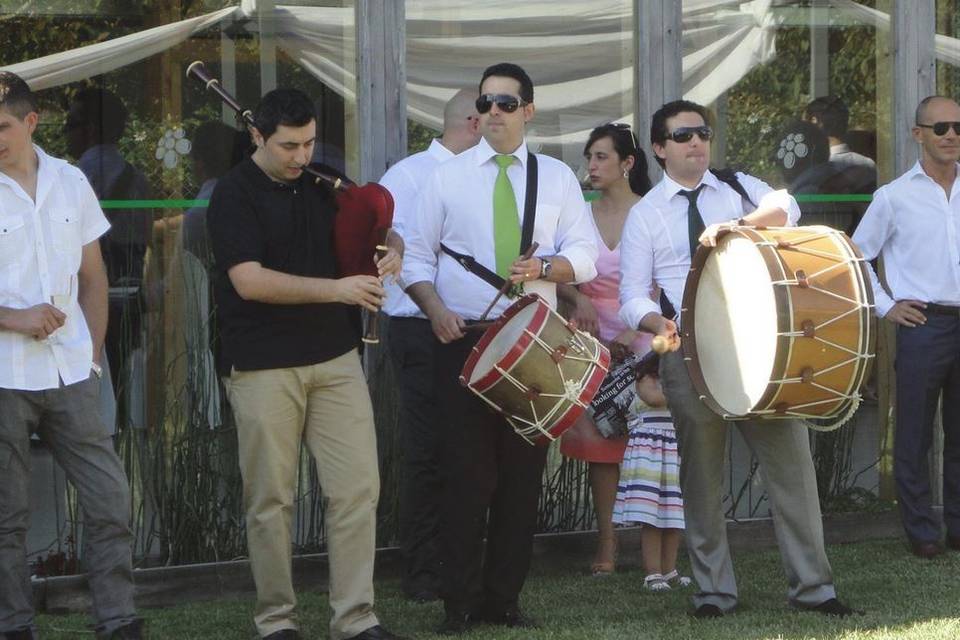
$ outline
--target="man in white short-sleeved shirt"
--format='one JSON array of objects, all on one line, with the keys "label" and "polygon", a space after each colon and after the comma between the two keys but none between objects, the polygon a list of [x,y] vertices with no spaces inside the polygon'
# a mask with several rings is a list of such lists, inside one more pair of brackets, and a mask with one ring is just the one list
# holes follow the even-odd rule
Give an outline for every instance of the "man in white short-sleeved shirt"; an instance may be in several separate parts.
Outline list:
[{"label": "man in white short-sleeved shirt", "polygon": [[98,638],[141,638],[142,620],[135,616],[131,559],[132,534],[129,528],[129,486],[109,432],[99,413],[100,355],[106,329],[107,305],[107,278],[97,239],[110,227],[86,178],[79,169],[48,155],[31,142],[38,120],[35,98],[26,83],[13,73],[0,72],[0,478],[0,632],[0,636],[20,640],[35,637],[32,590],[24,543],[29,522],[29,439],[34,432],[44,441],[77,490],[83,513],[84,551]]},{"label": "man in white short-sleeved shirt", "polygon": [[[758,179],[742,173],[717,175],[709,170],[711,132],[705,107],[681,99],[662,106],[652,118],[650,143],[666,174],[633,208],[625,224],[621,242],[621,317],[627,325],[666,337],[672,349],[661,358],[660,378],[676,427],[681,461],[680,483],[683,496],[687,546],[699,592],[693,596],[696,617],[718,617],[734,610],[738,603],[738,593],[727,538],[722,493],[723,468],[729,423],[707,408],[693,387],[680,347],[676,324],[662,315],[660,307],[650,297],[655,286],[660,286],[671,303],[680,310],[692,255],[697,245],[715,246],[718,233],[732,225],[794,226],[801,214],[796,202],[786,191],[775,191]],[[825,553],[820,508],[807,431],[797,420],[759,421],[750,420],[733,422],[759,459],[762,475],[775,517],[777,538],[788,580],[788,598],[795,607],[830,615],[848,615],[852,611],[836,599],[831,569]]]},{"label": "man in white short-sleeved shirt", "polygon": [[957,179],[960,155],[960,106],[952,99],[932,95],[919,104],[912,133],[921,150],[921,158],[910,170],[878,190],[852,238],[868,261],[882,255],[887,291],[870,268],[877,315],[897,325],[896,358],[896,421],[894,473],[902,519],[912,553],[925,559],[942,554],[941,525],[932,508],[928,457],[933,438],[933,422],[941,392],[944,439],[943,462],[943,518],[947,531],[947,547],[960,551],[960,336],[960,183]]},{"label": "man in white short-sleeved shirt", "polygon": [[[442,426],[437,415],[437,400],[434,381],[435,339],[429,321],[398,283],[384,283],[387,298],[382,310],[390,316],[389,347],[396,368],[401,400],[400,433],[402,456],[399,526],[402,563],[401,587],[407,598],[419,602],[435,600],[440,590],[438,543],[439,530],[440,456],[438,449]],[[444,126],[442,135],[432,141],[427,149],[399,161],[386,172],[379,182],[391,192],[395,203],[392,229],[403,238],[408,223],[414,217],[421,187],[439,164],[474,146],[479,138],[479,115],[475,109],[476,89],[461,89],[447,102],[444,109]]]}]

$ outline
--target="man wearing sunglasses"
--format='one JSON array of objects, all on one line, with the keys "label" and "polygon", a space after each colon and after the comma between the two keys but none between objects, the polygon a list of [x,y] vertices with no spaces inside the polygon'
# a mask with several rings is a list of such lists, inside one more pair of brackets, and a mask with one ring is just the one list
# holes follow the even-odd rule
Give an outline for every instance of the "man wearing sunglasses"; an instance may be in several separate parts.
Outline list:
[{"label": "man wearing sunglasses", "polygon": [[[503,418],[457,382],[461,369],[483,332],[469,329],[497,294],[497,278],[523,286],[526,293],[537,293],[555,305],[557,283],[585,281],[594,278],[597,249],[580,186],[570,168],[550,156],[528,156],[524,127],[534,117],[533,84],[525,71],[516,65],[502,62],[485,70],[476,103],[482,137],[476,146],[439,165],[422,189],[416,219],[408,228],[403,280],[409,284],[406,290],[430,321],[436,340],[436,389],[444,435],[441,445],[441,584],[446,616],[439,633],[450,635],[462,633],[475,621],[522,628],[534,625],[519,609],[519,596],[529,568],[546,447],[532,446],[515,433]],[[536,213],[531,240],[539,245],[534,257],[519,260],[523,214],[528,190],[536,194]],[[452,253],[472,259],[494,276],[485,280],[482,271],[465,269]],[[501,315],[511,303],[504,296],[491,311],[491,319]],[[530,162],[537,164],[536,183],[528,182]]]},{"label": "man wearing sunglasses", "polygon": [[[737,607],[738,595],[727,538],[722,492],[723,465],[729,424],[706,407],[692,385],[681,351],[676,323],[666,318],[651,297],[655,286],[661,287],[669,301],[679,309],[692,256],[698,244],[715,247],[718,232],[733,225],[794,226],[801,215],[796,201],[785,191],[775,191],[754,176],[709,171],[711,131],[705,107],[683,100],[666,104],[654,114],[651,126],[651,146],[665,173],[661,181],[630,211],[621,239],[621,317],[626,324],[666,337],[671,350],[661,359],[661,380],[676,427],[681,455],[680,482],[683,495],[688,550],[699,591],[693,598],[696,617],[720,617]],[[775,529],[789,584],[788,597],[795,607],[832,615],[847,615],[852,611],[837,600],[825,550],[815,476],[806,428],[795,420],[774,422],[741,421],[734,423],[759,460],[775,519]]]},{"label": "man wearing sunglasses", "polygon": [[956,179],[960,154],[960,106],[950,98],[932,96],[920,101],[912,133],[920,148],[920,159],[910,170],[877,191],[852,239],[868,261],[883,256],[886,289],[870,268],[877,315],[897,325],[896,368],[896,424],[894,473],[903,524],[913,554],[930,559],[942,553],[940,523],[932,511],[928,456],[933,436],[933,422],[941,392],[943,399],[943,517],[947,531],[947,547],[960,551],[960,338],[960,183]]}]

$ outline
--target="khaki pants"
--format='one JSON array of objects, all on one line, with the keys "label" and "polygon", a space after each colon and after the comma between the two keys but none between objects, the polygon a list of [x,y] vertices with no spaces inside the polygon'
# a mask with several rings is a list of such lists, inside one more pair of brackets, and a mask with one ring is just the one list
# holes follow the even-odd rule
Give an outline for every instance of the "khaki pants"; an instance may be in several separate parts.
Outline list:
[{"label": "khaki pants", "polygon": [[301,367],[233,373],[226,386],[236,418],[250,560],[257,591],[255,622],[259,633],[264,636],[282,629],[297,627],[291,571],[291,526],[300,442],[304,441],[316,463],[325,503],[325,518],[330,564],[329,602],[333,610],[330,637],[335,640],[351,637],[379,623],[373,613],[374,592],[372,583],[374,562],[376,511],[379,489],[376,442],[371,402],[356,350],[321,364]]}]

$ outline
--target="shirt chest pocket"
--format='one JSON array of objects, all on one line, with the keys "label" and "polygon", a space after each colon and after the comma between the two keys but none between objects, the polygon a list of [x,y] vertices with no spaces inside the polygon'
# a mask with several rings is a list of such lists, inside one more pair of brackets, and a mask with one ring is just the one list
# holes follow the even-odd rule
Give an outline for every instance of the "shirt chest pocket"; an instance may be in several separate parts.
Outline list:
[{"label": "shirt chest pocket", "polygon": [[48,217],[50,228],[51,243],[54,250],[63,255],[72,257],[78,255],[82,248],[80,217],[77,211],[69,207],[59,207],[48,212]]},{"label": "shirt chest pocket", "polygon": [[17,263],[25,245],[26,239],[25,223],[21,216],[0,214],[0,267],[8,266]]}]

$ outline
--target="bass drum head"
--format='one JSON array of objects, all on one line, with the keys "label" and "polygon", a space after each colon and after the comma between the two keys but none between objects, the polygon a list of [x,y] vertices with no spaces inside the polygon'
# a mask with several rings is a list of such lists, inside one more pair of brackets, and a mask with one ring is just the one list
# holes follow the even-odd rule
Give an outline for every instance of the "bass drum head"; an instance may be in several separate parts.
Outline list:
[{"label": "bass drum head", "polygon": [[511,348],[518,343],[521,337],[530,324],[540,305],[539,300],[533,303],[529,303],[525,300],[520,300],[526,304],[510,318],[506,322],[492,338],[487,346],[480,355],[476,365],[472,371],[468,383],[472,384],[487,375],[506,355]]},{"label": "bass drum head", "polygon": [[731,232],[722,237],[716,248],[709,255],[703,267],[696,293],[694,326],[698,360],[706,386],[715,401],[728,415],[741,416],[749,414],[763,396],[770,382],[776,355],[778,326],[775,294],[767,264],[752,239]]}]

